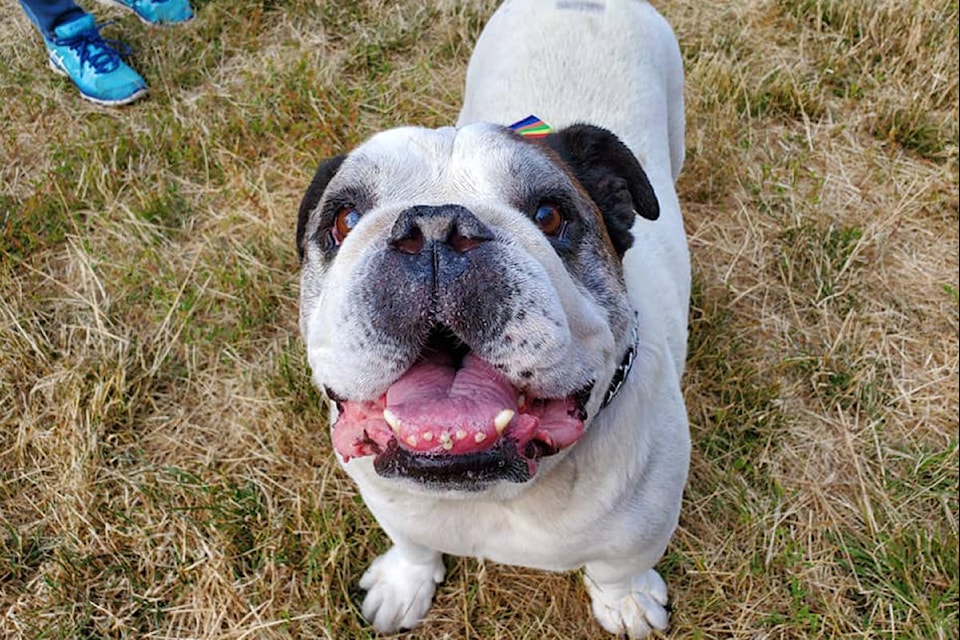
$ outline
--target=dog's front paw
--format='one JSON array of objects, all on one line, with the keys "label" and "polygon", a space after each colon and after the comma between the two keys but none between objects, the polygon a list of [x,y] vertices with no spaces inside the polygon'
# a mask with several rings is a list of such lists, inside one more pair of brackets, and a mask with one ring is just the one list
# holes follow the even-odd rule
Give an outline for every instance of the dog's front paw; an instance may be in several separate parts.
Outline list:
[{"label": "dog's front paw", "polygon": [[359,582],[359,586],[367,591],[362,607],[362,614],[379,632],[388,633],[415,627],[425,616],[431,605],[437,584],[443,581],[445,571],[441,556],[438,552],[422,563],[412,562],[395,546],[374,560]]},{"label": "dog's front paw", "polygon": [[667,601],[667,588],[665,583],[656,571],[652,569],[633,576],[624,582],[612,583],[599,583],[591,579],[589,575],[585,576],[586,585],[592,601],[592,609],[597,620],[607,630],[616,634],[624,634],[631,640],[639,640],[647,637],[655,630],[665,630],[668,624]]}]

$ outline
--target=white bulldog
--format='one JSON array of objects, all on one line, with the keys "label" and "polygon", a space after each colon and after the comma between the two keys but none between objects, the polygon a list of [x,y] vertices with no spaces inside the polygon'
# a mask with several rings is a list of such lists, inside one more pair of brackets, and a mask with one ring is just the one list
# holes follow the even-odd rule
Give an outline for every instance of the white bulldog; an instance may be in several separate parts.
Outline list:
[{"label": "white bulldog", "polygon": [[[300,206],[297,240],[302,269],[300,322],[315,383],[328,394],[335,454],[394,545],[362,577],[364,615],[382,632],[415,627],[425,616],[444,573],[443,553],[556,571],[582,568],[596,619],[609,631],[637,639],[668,625],[666,585],[654,569],[676,527],[689,461],[688,423],[679,383],[684,369],[689,289],[689,259],[674,185],[684,157],[683,73],[678,45],[669,24],[642,0],[507,0],[482,32],[467,71],[466,101],[455,129],[398,128],[377,134],[348,154],[322,162]],[[535,113],[553,128],[544,138],[524,137],[506,125]]]}]

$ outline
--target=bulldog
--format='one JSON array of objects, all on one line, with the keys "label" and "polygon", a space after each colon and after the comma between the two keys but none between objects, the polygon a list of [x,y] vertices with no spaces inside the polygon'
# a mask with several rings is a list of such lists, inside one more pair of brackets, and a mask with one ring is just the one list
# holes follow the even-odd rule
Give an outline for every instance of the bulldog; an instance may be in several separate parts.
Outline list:
[{"label": "bulldog", "polygon": [[[300,206],[296,240],[301,266],[300,325],[314,381],[328,398],[333,450],[393,545],[362,575],[363,614],[381,633],[415,627],[425,616],[444,573],[443,553],[555,571],[582,569],[595,618],[608,631],[637,639],[668,626],[666,585],[654,569],[676,527],[689,463],[688,423],[680,386],[685,357],[690,279],[685,235],[674,185],[684,158],[683,70],[678,44],[668,23],[642,0],[508,0],[496,11],[480,36],[468,67],[464,102],[456,127],[434,129],[403,127],[378,133],[348,153],[321,162]],[[535,113],[550,130],[537,138],[507,125]]]}]

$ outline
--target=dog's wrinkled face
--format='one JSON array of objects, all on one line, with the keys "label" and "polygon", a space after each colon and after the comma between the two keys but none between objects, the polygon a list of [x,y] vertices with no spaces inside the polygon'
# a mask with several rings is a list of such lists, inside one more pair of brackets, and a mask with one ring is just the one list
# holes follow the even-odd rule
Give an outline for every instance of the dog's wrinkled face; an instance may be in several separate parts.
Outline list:
[{"label": "dog's wrinkled face", "polygon": [[656,200],[636,160],[611,133],[591,127],[573,127],[536,144],[496,125],[473,125],[459,129],[398,128],[377,135],[349,154],[322,163],[301,205],[297,239],[301,260],[301,328],[314,378],[334,403],[333,444],[344,461],[373,455],[375,472],[384,477],[404,479],[429,490],[481,490],[494,484],[527,481],[535,476],[540,458],[561,452],[581,438],[627,346],[633,316],[626,299],[620,261],[631,240],[629,229],[636,215],[656,218]]}]

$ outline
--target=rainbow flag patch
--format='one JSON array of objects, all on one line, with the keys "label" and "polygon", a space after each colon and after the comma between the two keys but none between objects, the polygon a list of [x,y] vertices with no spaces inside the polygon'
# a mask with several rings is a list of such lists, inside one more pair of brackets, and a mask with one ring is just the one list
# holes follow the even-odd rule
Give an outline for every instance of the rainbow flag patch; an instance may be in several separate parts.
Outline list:
[{"label": "rainbow flag patch", "polygon": [[509,128],[526,137],[539,138],[544,137],[551,132],[551,127],[539,118],[533,115],[530,115],[523,119],[510,125]]}]

